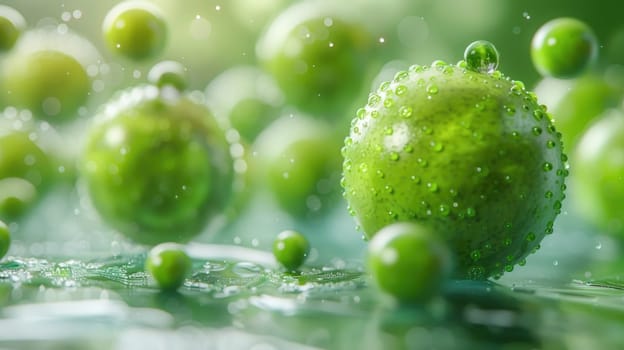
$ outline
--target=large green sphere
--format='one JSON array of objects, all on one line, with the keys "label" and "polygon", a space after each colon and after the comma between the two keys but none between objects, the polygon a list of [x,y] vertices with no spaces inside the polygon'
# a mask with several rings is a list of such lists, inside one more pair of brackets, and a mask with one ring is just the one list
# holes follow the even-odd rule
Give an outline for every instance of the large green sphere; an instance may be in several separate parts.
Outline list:
[{"label": "large green sphere", "polygon": [[224,134],[209,111],[202,106],[180,96],[163,96],[155,86],[146,86],[132,89],[124,93],[115,101],[108,104],[88,135],[81,168],[88,192],[96,209],[109,224],[137,242],[151,244],[169,241],[186,241],[200,233],[210,221],[223,210],[231,191],[233,164]]},{"label": "large green sphere", "polygon": [[350,209],[367,237],[371,237],[384,226],[397,221],[417,221],[428,227],[447,242],[457,262],[456,277],[481,279],[502,274],[539,247],[539,243],[546,234],[551,233],[564,196],[564,178],[567,172],[560,138],[544,109],[538,104],[535,96],[524,89],[522,83],[510,81],[497,72],[487,75],[466,69],[466,64],[450,65],[437,61],[431,66],[413,66],[407,71],[399,72],[392,82],[382,83],[379,89],[371,94],[367,106],[358,110],[344,148],[343,185]]}]

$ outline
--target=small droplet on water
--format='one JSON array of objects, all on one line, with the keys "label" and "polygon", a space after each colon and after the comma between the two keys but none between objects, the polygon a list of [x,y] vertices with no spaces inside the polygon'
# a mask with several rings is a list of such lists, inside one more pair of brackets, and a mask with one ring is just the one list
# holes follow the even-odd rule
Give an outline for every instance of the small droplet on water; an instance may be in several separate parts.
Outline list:
[{"label": "small droplet on water", "polygon": [[482,73],[486,73],[489,74],[494,72],[497,68],[499,64],[499,54],[495,46],[490,42],[483,40],[479,40],[469,44],[464,53],[464,60],[466,61],[468,69]]}]

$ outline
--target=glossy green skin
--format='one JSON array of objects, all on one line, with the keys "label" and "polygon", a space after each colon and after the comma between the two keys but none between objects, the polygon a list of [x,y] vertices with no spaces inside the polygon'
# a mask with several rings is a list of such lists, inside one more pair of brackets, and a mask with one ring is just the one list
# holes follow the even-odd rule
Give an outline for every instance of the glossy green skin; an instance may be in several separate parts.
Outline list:
[{"label": "glossy green skin", "polygon": [[151,85],[128,90],[116,101],[109,103],[106,114],[102,115],[90,131],[81,164],[81,171],[94,206],[109,224],[137,242],[151,244],[169,241],[186,241],[199,234],[208,222],[222,211],[231,193],[233,171],[229,148],[222,131],[208,110],[184,97],[174,96],[166,100],[157,95],[159,90]]},{"label": "glossy green skin", "polygon": [[152,248],[148,254],[145,264],[145,268],[155,280],[160,288],[164,290],[176,290],[182,285],[186,277],[191,272],[192,263],[190,258],[184,251],[183,246],[173,243],[162,243]]},{"label": "glossy green skin", "polygon": [[105,43],[110,51],[137,61],[156,57],[163,51],[166,45],[168,32],[166,22],[157,9],[140,2],[123,3],[110,10],[103,22],[103,32]]},{"label": "glossy green skin", "polygon": [[[259,137],[255,147],[261,159],[258,166],[265,174],[266,184],[281,208],[294,217],[301,219],[312,219],[324,213],[339,200],[339,184],[341,159],[339,150],[340,146],[331,133],[331,129],[327,125],[320,121],[303,117],[284,117],[271,124]],[[310,205],[310,201],[317,202],[320,207],[315,204]]]},{"label": "glossy green skin", "polygon": [[41,50],[13,55],[7,58],[2,67],[2,77],[3,89],[6,89],[5,99],[8,105],[28,109],[33,112],[33,116],[52,122],[60,122],[74,118],[79,108],[85,104],[89,95],[91,88],[90,80],[85,69],[77,59],[63,52],[52,50]]},{"label": "glossy green skin", "polygon": [[624,150],[624,112],[613,110],[599,119],[588,129],[580,140],[572,159],[574,166],[571,178],[574,189],[574,197],[575,205],[580,209],[579,214],[601,229],[620,238],[624,238],[624,218],[621,214],[624,210],[624,188],[621,183],[624,175],[624,165],[622,161],[622,154]]},{"label": "glossy green skin", "polygon": [[11,241],[11,237],[10,232],[7,225],[4,222],[0,221],[0,258],[4,257],[8,251],[10,247]]},{"label": "glossy green skin", "polygon": [[148,80],[150,83],[162,88],[162,87],[169,86],[174,88],[179,91],[184,91],[188,85],[186,68],[181,63],[174,61],[162,61],[152,67],[148,74]]},{"label": "glossy green skin", "polygon": [[[362,26],[343,19],[338,15],[324,12],[317,8],[301,11],[306,4],[297,4],[282,13],[273,23],[261,39],[257,50],[259,58],[268,71],[275,79],[285,95],[287,102],[306,112],[329,119],[333,119],[342,114],[346,106],[350,107],[353,100],[362,93],[371,64],[374,41],[372,37]],[[327,17],[332,19],[332,25],[325,24]]]},{"label": "glossy green skin", "polygon": [[409,72],[400,72],[392,83],[383,83],[378,91],[372,94],[368,105],[358,111],[343,150],[343,185],[351,214],[355,216],[366,237],[370,238],[383,227],[396,221],[417,221],[428,227],[447,242],[457,262],[455,276],[460,278],[483,279],[509,271],[537,247],[545,234],[552,232],[554,219],[560,211],[566,173],[560,138],[547,115],[538,105],[536,99],[517,83],[513,83],[498,74],[485,75],[456,66],[441,64],[435,67],[411,67]]},{"label": "glossy green skin", "polygon": [[533,38],[531,44],[531,55],[534,65],[540,74],[544,76],[550,76],[558,78],[572,78],[577,76],[584,72],[596,59],[598,54],[598,42],[596,37],[591,28],[584,23],[574,18],[558,18],[548,22],[538,29]]},{"label": "glossy green skin", "polygon": [[310,251],[310,245],[306,237],[302,234],[296,231],[290,230],[280,232],[274,241],[273,246],[273,254],[278,262],[289,271],[293,271],[299,268],[305,261]]},{"label": "glossy green skin", "polygon": [[0,5],[0,53],[11,49],[15,44],[23,31],[25,27],[25,21],[21,14],[11,7]]},{"label": "glossy green skin", "polygon": [[381,290],[404,302],[423,302],[438,294],[444,281],[448,279],[452,270],[452,264],[451,255],[447,246],[429,227],[411,222],[401,222],[386,226],[375,234],[368,247],[367,264],[373,279]]}]

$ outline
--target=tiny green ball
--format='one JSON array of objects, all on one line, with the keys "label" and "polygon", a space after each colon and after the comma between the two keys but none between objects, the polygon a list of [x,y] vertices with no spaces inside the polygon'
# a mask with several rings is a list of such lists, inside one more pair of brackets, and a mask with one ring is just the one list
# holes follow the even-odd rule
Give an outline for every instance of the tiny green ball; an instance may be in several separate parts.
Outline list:
[{"label": "tiny green ball", "polygon": [[310,245],[306,237],[302,234],[293,230],[285,230],[278,234],[273,244],[273,253],[277,261],[288,270],[292,271],[298,269],[305,261],[310,251]]},{"label": "tiny green ball", "polygon": [[8,251],[11,243],[11,237],[10,232],[8,227],[4,222],[0,221],[0,258],[4,257]]},{"label": "tiny green ball", "polygon": [[15,44],[26,26],[26,22],[23,16],[16,10],[8,6],[0,5],[0,52],[5,52],[11,49]]},{"label": "tiny green ball", "polygon": [[162,61],[153,66],[150,70],[147,77],[149,82],[160,88],[167,86],[170,86],[179,91],[184,91],[187,86],[187,70],[185,66],[178,62],[174,61]]},{"label": "tiny green ball", "polygon": [[465,50],[464,55],[464,59],[466,62],[469,69],[483,73],[492,73],[498,68],[499,62],[499,54],[497,49],[491,42],[483,40],[479,40],[471,43]]},{"label": "tiny green ball", "polygon": [[425,302],[440,292],[443,282],[448,279],[452,268],[452,261],[449,249],[445,243],[437,238],[434,232],[425,226],[410,222],[399,222],[384,227],[376,234],[370,242],[367,256],[368,268],[374,281],[381,290],[402,302]]},{"label": "tiny green ball", "polygon": [[573,78],[583,73],[598,57],[598,40],[591,28],[580,20],[572,18],[558,18],[548,22],[538,29],[531,42],[531,56],[534,65],[541,75],[564,79]]},{"label": "tiny green ball", "polygon": [[175,243],[168,242],[157,245],[150,250],[146,259],[145,268],[158,284],[159,288],[166,290],[175,290],[180,287],[191,270],[192,264],[190,257],[186,253],[183,246]]},{"label": "tiny green ball", "polygon": [[103,32],[104,38],[109,50],[137,61],[155,57],[163,51],[166,45],[168,31],[166,22],[158,8],[148,3],[142,2],[129,1],[120,3],[109,11],[106,16],[103,23]]}]

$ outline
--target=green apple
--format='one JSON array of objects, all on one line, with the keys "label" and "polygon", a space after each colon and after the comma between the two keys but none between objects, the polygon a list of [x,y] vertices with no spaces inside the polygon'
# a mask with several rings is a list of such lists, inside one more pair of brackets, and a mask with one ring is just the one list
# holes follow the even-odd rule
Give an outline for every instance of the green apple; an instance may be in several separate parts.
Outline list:
[{"label": "green apple", "polygon": [[160,90],[154,86],[142,86],[128,90],[107,105],[89,132],[81,164],[81,171],[90,197],[95,208],[110,225],[137,242],[149,244],[171,241],[187,241],[201,232],[225,207],[231,192],[234,169],[229,145],[223,132],[210,112],[205,107],[177,94],[168,94],[176,90]]},{"label": "green apple", "polygon": [[320,120],[302,116],[287,115],[280,118],[267,127],[259,136],[253,146],[255,168],[281,208],[295,217],[303,219],[309,219],[323,213],[340,199],[339,195],[340,161],[340,146],[329,125]]},{"label": "green apple", "polygon": [[460,278],[483,279],[510,271],[530,253],[538,248],[543,236],[552,232],[554,220],[561,210],[567,171],[559,133],[555,129],[544,107],[539,105],[535,95],[527,91],[521,82],[510,80],[497,71],[487,74],[469,69],[465,61],[453,66],[436,60],[431,66],[413,66],[407,71],[398,72],[393,81],[382,83],[379,89],[371,94],[366,106],[358,110],[342,151],[344,156],[342,185],[349,207],[366,237],[370,238],[383,227],[397,221],[416,221],[429,228],[448,244],[456,262],[455,276]]},{"label": "green apple", "polygon": [[574,190],[574,202],[582,216],[601,229],[620,238],[624,238],[624,218],[622,214],[624,210],[624,188],[621,183],[624,176],[624,113],[619,110],[612,110],[596,120],[582,136],[573,155],[572,159],[574,166],[571,178]]},{"label": "green apple", "polygon": [[328,1],[306,1],[297,3],[285,9],[271,24],[259,40],[256,51],[261,63],[275,79],[285,95],[286,101],[302,111],[331,119],[336,118],[336,114],[343,112],[345,107],[351,107],[351,102],[361,94],[371,69],[375,67],[373,51],[376,42],[364,25],[353,16],[345,15],[340,6]]}]

